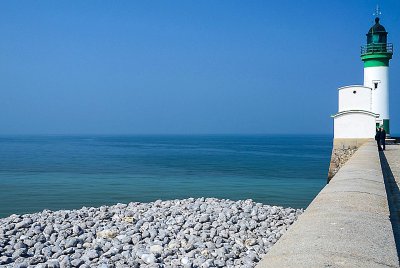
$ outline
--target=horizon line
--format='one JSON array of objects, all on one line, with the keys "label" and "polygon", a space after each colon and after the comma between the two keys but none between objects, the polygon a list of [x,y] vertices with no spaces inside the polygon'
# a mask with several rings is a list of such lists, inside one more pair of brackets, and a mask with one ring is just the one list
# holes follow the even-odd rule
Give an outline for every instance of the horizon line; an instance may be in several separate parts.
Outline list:
[{"label": "horizon line", "polygon": [[259,136],[282,135],[286,136],[305,135],[305,136],[310,135],[316,135],[333,136],[333,133],[0,133],[0,137],[9,136]]}]

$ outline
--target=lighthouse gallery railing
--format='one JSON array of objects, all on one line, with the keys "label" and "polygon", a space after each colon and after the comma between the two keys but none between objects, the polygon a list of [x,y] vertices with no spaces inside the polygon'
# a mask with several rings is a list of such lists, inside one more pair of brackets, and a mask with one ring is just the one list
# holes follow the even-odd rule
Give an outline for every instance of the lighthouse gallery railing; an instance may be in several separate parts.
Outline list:
[{"label": "lighthouse gallery railing", "polygon": [[371,43],[373,44],[368,44],[364,46],[361,46],[361,55],[379,52],[389,53],[393,53],[393,44],[391,43]]}]

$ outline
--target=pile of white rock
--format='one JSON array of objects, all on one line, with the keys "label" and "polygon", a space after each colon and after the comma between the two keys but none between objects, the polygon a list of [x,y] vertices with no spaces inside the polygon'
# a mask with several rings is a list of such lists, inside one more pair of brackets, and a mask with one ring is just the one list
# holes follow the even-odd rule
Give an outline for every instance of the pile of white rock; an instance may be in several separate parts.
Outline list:
[{"label": "pile of white rock", "polygon": [[189,199],[182,200],[158,201],[150,203],[133,203],[95,208],[84,207],[79,210],[44,211],[39,213],[23,215],[12,215],[6,218],[0,219],[0,267],[81,267],[243,267],[254,267],[267,251],[283,234],[302,212],[302,210],[265,205],[248,200],[235,201],[210,198]]}]

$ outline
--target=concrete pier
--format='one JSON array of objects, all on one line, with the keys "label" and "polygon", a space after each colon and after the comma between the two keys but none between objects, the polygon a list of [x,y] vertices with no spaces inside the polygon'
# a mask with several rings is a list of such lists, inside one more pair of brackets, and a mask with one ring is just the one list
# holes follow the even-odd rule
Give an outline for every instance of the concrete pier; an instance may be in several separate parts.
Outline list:
[{"label": "concrete pier", "polygon": [[[383,154],[379,154],[374,141],[368,141],[360,147],[341,169],[337,173],[326,187],[317,196],[299,219],[271,249],[256,267],[262,268],[267,267],[305,267],[309,268],[316,267],[399,267],[399,263],[394,232],[392,225],[397,223],[393,221],[393,205],[389,210],[389,205],[394,203],[387,196],[381,161]],[[392,162],[397,163],[400,172],[400,146],[394,145],[387,148],[389,170]],[[386,186],[391,187],[389,183],[386,178]]]}]

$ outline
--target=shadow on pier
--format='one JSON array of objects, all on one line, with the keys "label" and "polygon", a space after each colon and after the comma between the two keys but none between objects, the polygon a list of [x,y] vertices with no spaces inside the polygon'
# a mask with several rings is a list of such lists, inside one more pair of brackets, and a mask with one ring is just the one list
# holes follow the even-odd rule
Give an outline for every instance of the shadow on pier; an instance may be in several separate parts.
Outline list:
[{"label": "shadow on pier", "polygon": [[400,201],[400,191],[386,157],[383,151],[379,151],[380,162],[384,179],[386,191],[388,199],[390,214],[390,220],[392,225],[394,236],[397,252],[398,256],[400,256]]}]

